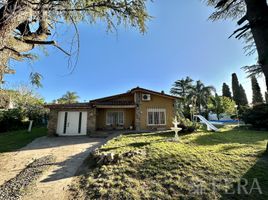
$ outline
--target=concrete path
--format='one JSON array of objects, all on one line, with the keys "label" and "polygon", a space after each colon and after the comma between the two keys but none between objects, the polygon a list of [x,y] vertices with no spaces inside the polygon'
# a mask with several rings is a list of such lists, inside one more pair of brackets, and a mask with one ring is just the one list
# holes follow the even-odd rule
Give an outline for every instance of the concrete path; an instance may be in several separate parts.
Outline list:
[{"label": "concrete path", "polygon": [[39,179],[26,193],[22,199],[24,200],[49,199],[51,200],[58,199],[56,200],[67,199],[66,192],[77,170],[91,151],[98,147],[107,141],[107,139],[99,138],[93,138],[78,136],[80,137],[42,137],[35,140],[23,148],[16,152],[4,153],[0,155],[0,186],[6,181],[14,177],[31,162],[35,159],[48,155],[51,155],[55,157],[55,161],[43,175]]}]

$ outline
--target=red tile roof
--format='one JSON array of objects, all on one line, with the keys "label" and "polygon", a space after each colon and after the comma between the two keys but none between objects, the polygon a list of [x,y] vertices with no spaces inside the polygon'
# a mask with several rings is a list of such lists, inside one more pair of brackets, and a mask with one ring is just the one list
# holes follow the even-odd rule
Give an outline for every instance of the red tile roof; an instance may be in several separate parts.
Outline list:
[{"label": "red tile roof", "polygon": [[127,95],[132,94],[136,92],[142,92],[146,93],[153,94],[169,98],[177,99],[181,99],[180,97],[174,96],[167,94],[166,94],[162,92],[158,92],[151,90],[150,90],[143,88],[137,87],[135,88],[134,88],[129,91],[128,92],[115,95],[102,98],[91,100],[90,103],[94,103],[99,101],[103,101],[115,98],[120,97]]},{"label": "red tile roof", "polygon": [[[123,101],[121,100],[117,101],[113,101],[111,100],[115,98],[125,96],[132,94],[133,94],[136,92],[140,92],[162,96],[168,98],[176,99],[180,99],[180,97],[170,95],[162,92],[158,92],[151,90],[146,89],[138,87],[136,87],[125,93],[123,93],[115,95],[97,99],[91,100],[91,101],[87,103],[83,103],[65,104],[51,104],[44,106],[51,109],[68,108],[89,108],[93,106],[91,105],[135,105],[134,100],[133,98],[133,101]],[[109,100],[110,100],[112,101],[108,101]]]},{"label": "red tile roof", "polygon": [[51,104],[45,105],[45,107],[50,109],[53,108],[51,109],[64,108],[89,108],[90,106],[90,104],[88,103],[74,103],[70,104]]},{"label": "red tile roof", "polygon": [[131,89],[130,93],[131,92],[142,92],[146,93],[153,94],[166,97],[176,99],[180,99],[180,97],[175,96],[167,94],[166,94],[163,92],[159,92],[143,88],[138,87]]}]

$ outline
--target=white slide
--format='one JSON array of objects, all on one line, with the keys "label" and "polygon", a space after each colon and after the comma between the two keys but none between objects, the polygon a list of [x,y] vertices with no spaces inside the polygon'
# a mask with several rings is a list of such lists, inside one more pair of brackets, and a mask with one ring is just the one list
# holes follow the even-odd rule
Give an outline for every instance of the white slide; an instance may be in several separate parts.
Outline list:
[{"label": "white slide", "polygon": [[201,115],[194,115],[195,118],[199,118],[202,123],[206,124],[207,128],[208,131],[213,130],[214,131],[218,131],[218,128],[217,128],[210,122],[204,117]]}]

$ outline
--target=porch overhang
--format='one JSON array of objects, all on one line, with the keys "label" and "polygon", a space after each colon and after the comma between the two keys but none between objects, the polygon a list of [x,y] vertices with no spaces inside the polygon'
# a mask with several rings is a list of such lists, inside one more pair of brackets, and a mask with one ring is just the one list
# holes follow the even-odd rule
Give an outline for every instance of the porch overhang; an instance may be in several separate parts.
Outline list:
[{"label": "porch overhang", "polygon": [[118,109],[123,108],[136,108],[136,105],[96,105],[96,108],[114,108]]}]

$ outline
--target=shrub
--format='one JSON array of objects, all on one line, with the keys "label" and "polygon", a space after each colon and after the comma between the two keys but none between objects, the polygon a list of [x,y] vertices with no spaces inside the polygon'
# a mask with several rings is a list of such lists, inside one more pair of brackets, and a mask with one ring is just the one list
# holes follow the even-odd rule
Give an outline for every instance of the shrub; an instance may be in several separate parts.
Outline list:
[{"label": "shrub", "polygon": [[263,128],[268,129],[268,104],[260,104],[262,105],[257,105],[252,108],[246,110],[243,115],[242,117],[243,121],[247,124],[251,124],[253,127],[258,128]]},{"label": "shrub", "polygon": [[6,132],[8,131],[22,129],[27,128],[28,124],[28,123],[22,121],[23,117],[23,116],[22,112],[18,109],[10,109],[12,110],[1,111],[0,114],[0,132]]},{"label": "shrub", "polygon": [[45,120],[46,121],[47,121],[48,115],[48,110],[46,109],[41,105],[29,105],[23,109],[21,110],[24,110],[23,114],[25,118],[28,118],[29,120],[33,120],[35,125],[43,125]]},{"label": "shrub", "polygon": [[179,132],[184,133],[191,133],[198,129],[199,125],[198,127],[198,124],[193,122],[186,118],[180,117],[179,115],[178,120],[181,123],[177,126],[180,128],[181,128],[183,129]]}]

